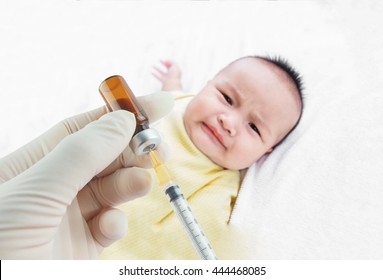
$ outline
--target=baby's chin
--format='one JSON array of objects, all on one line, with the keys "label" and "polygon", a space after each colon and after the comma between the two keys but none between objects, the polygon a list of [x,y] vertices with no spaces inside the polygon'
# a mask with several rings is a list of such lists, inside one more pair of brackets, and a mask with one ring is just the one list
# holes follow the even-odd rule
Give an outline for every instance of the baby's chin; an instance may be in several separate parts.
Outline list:
[{"label": "baby's chin", "polygon": [[235,158],[222,158],[222,156],[220,155],[215,157],[206,155],[209,159],[217,165],[225,169],[236,170],[242,170],[247,168],[251,166],[253,162],[249,164],[247,164],[242,160],[237,157]]},{"label": "baby's chin", "polygon": [[215,163],[223,168],[233,170],[240,170],[245,169],[249,167],[248,165],[238,164],[233,164],[232,162],[228,163],[230,162],[225,162],[221,163],[215,162]]},{"label": "baby's chin", "polygon": [[216,155],[209,155],[201,151],[202,153],[214,163],[219,166],[225,169],[235,170],[239,170],[247,168],[248,166],[245,165],[240,163],[233,162],[233,160],[228,160]]},{"label": "baby's chin", "polygon": [[222,151],[217,150],[209,149],[204,141],[198,141],[201,140],[197,138],[197,139],[192,140],[197,149],[215,164],[225,169],[238,170],[240,170],[249,167],[245,165],[244,166],[243,161],[241,161],[237,158],[233,159],[232,157],[230,158],[226,158],[224,157],[225,153]]}]

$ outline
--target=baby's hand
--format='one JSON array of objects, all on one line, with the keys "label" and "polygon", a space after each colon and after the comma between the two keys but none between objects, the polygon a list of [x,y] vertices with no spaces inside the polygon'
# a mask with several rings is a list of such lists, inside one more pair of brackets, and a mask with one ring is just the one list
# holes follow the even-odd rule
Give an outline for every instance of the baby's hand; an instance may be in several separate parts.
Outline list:
[{"label": "baby's hand", "polygon": [[162,83],[162,90],[166,91],[177,90],[182,90],[181,79],[181,71],[178,65],[174,62],[170,60],[160,60],[161,64],[165,67],[159,67],[155,66],[154,65],[152,74],[156,78]]}]

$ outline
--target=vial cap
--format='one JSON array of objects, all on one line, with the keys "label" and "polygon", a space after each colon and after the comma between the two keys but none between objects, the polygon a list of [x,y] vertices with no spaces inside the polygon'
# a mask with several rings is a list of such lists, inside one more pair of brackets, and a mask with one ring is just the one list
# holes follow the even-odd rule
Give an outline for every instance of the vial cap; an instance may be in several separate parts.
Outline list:
[{"label": "vial cap", "polygon": [[159,134],[155,129],[149,128],[148,128],[134,135],[130,142],[130,147],[137,156],[148,154],[151,151],[155,149],[161,142],[161,138]]}]

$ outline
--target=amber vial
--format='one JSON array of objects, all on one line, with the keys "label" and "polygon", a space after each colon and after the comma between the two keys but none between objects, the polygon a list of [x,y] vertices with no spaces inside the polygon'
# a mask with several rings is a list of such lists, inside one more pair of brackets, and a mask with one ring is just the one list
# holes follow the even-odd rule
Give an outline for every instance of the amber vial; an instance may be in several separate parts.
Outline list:
[{"label": "amber vial", "polygon": [[134,152],[138,155],[146,154],[157,147],[161,140],[161,139],[157,131],[149,127],[149,120],[147,115],[131,90],[123,77],[118,75],[114,75],[104,80],[99,87],[99,91],[110,111],[121,110],[126,110],[131,112],[134,114],[136,121],[136,128],[131,141],[130,146]]}]

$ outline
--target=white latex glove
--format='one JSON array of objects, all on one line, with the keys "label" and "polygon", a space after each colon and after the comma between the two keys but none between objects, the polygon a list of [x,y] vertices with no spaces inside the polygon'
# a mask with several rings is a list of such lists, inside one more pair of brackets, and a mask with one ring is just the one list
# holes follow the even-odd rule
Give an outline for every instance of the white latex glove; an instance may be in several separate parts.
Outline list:
[{"label": "white latex glove", "polygon": [[[143,195],[149,191],[152,179],[149,172],[140,167],[150,167],[149,157],[136,157],[128,146],[135,129],[135,120],[133,114],[126,111],[117,111],[106,114],[106,108],[99,109],[64,120],[30,143],[4,158],[0,160],[0,259],[87,259],[96,258],[102,249],[125,235],[127,228],[127,217],[119,210],[112,207]],[[158,93],[153,95],[137,98],[152,122],[168,113],[173,105],[173,98],[165,93]]]}]

